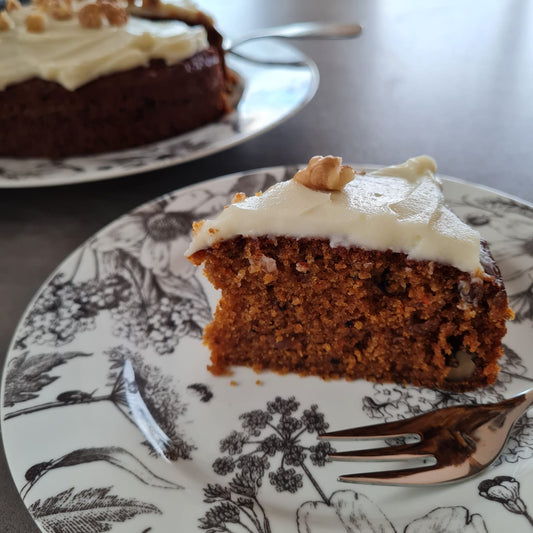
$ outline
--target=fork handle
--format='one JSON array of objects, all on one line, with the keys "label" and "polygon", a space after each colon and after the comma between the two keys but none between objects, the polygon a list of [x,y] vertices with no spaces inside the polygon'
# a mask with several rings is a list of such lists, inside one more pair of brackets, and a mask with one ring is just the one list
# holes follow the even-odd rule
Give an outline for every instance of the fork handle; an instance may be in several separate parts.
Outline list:
[{"label": "fork handle", "polygon": [[347,24],[320,22],[305,22],[290,24],[274,27],[258,29],[243,36],[231,42],[229,49],[235,48],[246,42],[258,39],[267,38],[298,39],[343,39],[357,37],[361,32],[361,26],[358,24]]}]

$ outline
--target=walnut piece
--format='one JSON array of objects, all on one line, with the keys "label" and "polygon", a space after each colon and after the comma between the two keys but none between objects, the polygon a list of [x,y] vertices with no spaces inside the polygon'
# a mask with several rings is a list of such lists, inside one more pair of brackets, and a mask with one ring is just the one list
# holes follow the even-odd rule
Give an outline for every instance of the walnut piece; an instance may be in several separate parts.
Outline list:
[{"label": "walnut piece", "polygon": [[159,8],[162,1],[158,0],[142,0],[142,8],[150,10]]},{"label": "walnut piece", "polygon": [[349,182],[353,179],[355,171],[347,165],[342,165],[342,158],[328,155],[324,157],[320,156],[315,156],[310,159],[307,167],[297,172],[293,179],[305,186],[312,189],[322,191],[340,191]]},{"label": "walnut piece", "polygon": [[99,4],[104,15],[108,21],[111,26],[121,26],[127,23],[128,18],[128,14],[125,8],[117,3],[108,1],[103,1],[99,3]]},{"label": "walnut piece", "polygon": [[8,14],[4,11],[0,11],[0,31],[6,31],[12,29],[14,25],[11,19]]},{"label": "walnut piece", "polygon": [[126,9],[126,4],[115,0],[96,0],[96,3],[87,4],[79,11],[78,15],[79,21],[81,26],[87,28],[99,28],[103,25],[103,16],[111,26],[121,26],[127,23],[128,17],[128,13]]},{"label": "walnut piece", "polygon": [[30,13],[26,16],[25,23],[26,28],[28,32],[35,33],[40,33],[44,32],[45,28],[45,17],[43,13],[35,12],[37,13]]},{"label": "walnut piece", "polygon": [[53,18],[57,20],[67,20],[72,18],[73,14],[71,6],[70,0],[47,0],[41,3],[41,4],[44,11]]},{"label": "walnut piece", "polygon": [[87,4],[78,12],[78,16],[79,22],[82,27],[87,28],[96,29],[102,27],[102,13],[99,5],[93,4]]},{"label": "walnut piece", "polygon": [[8,13],[17,10],[21,8],[21,3],[17,0],[7,0],[6,5],[5,3],[5,8]]}]

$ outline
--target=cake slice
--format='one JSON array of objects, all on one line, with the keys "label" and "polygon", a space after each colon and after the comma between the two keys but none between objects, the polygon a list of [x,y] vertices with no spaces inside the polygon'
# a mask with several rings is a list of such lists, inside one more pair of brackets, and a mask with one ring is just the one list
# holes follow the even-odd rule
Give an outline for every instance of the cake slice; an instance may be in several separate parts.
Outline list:
[{"label": "cake slice", "polygon": [[463,391],[489,385],[496,380],[507,320],[512,317],[501,275],[479,233],[464,223],[445,206],[434,160],[426,156],[409,159],[407,163],[356,176],[350,167],[341,165],[341,158],[316,156],[292,178],[250,198],[240,194],[216,219],[195,223],[193,240],[186,254],[195,265],[205,264],[205,275],[221,293],[213,321],[205,328],[204,341],[211,351],[211,373],[225,374],[231,365],[246,365],[257,371],[265,369],[331,378],[364,379],[379,382],[393,382]]}]

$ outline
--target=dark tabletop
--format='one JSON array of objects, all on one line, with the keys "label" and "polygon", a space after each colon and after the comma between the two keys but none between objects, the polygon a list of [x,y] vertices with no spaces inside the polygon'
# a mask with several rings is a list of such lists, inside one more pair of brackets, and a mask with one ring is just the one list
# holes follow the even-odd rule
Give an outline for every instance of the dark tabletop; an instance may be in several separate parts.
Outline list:
[{"label": "dark tabletop", "polygon": [[[294,117],[269,132],[232,149],[191,163],[125,178],[61,187],[3,190],[0,194],[0,353],[5,354],[17,321],[31,298],[47,276],[73,250],[96,231],[129,210],[157,196],[195,182],[246,169],[306,162],[313,154],[341,155],[346,162],[392,164],[422,153],[434,156],[442,173],[500,190],[533,203],[533,4],[519,0],[396,1],[314,0],[230,0],[226,1],[206,0],[199,3],[214,14],[223,33],[234,37],[254,28],[306,20],[357,21],[365,28],[360,38],[351,41],[301,42],[295,45],[316,61],[322,79],[315,99]],[[16,490],[2,451],[0,457],[0,532],[37,532]]]}]

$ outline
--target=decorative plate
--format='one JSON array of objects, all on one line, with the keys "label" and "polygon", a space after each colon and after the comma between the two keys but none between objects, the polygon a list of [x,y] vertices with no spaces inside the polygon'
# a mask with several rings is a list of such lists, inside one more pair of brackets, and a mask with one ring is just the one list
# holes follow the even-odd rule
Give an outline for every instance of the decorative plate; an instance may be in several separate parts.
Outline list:
[{"label": "decorative plate", "polygon": [[232,377],[215,377],[206,370],[209,354],[201,341],[202,328],[210,320],[217,296],[200,272],[184,259],[192,221],[216,214],[237,190],[250,194],[293,175],[296,168],[278,167],[229,176],[197,184],[151,202],[118,219],[79,248],[52,274],[30,304],[15,333],[5,366],[2,390],[2,433],[8,462],[20,495],[38,526],[47,533],[144,532],[194,531],[263,533],[374,532],[388,533],[529,531],[533,529],[533,414],[522,417],[496,466],[470,481],[440,487],[412,488],[340,484],[336,476],[365,467],[325,461],[331,445],[317,440],[317,434],[325,430],[399,419],[442,405],[499,400],[531,386],[533,365],[530,355],[533,319],[533,207],[493,191],[449,179],[443,181],[450,206],[487,238],[504,274],[516,319],[509,327],[500,377],[495,385],[473,393],[461,394],[390,384],[322,380],[236,368]]},{"label": "decorative plate", "polygon": [[236,110],[218,121],[179,136],[139,147],[116,152],[54,160],[44,159],[20,159],[0,157],[0,188],[15,188],[72,184],[120,177],[174,165],[201,158],[242,143],[273,128],[291,117],[306,105],[313,97],[319,85],[319,74],[315,63],[295,48],[283,42],[260,41],[260,55],[254,51],[254,43],[246,44],[246,51],[253,57],[263,57],[280,61],[293,61],[301,66],[266,65],[247,61],[230,54],[226,55],[228,66],[238,74],[242,83],[236,90],[235,99],[242,93]]}]

